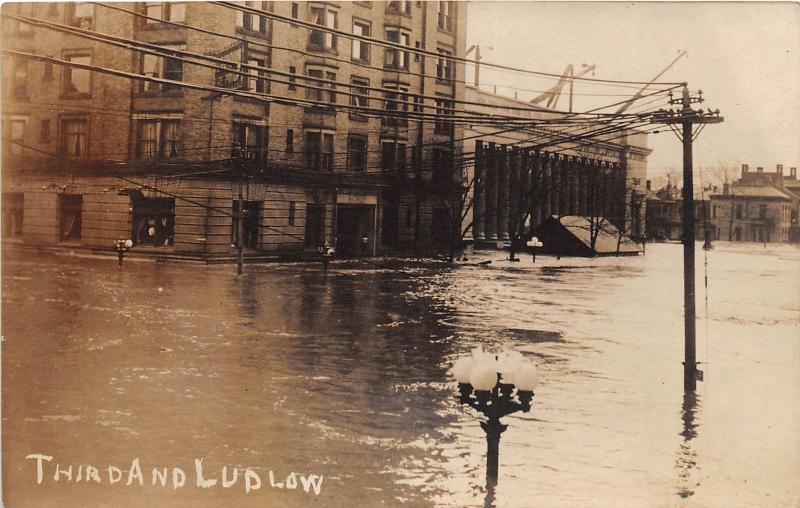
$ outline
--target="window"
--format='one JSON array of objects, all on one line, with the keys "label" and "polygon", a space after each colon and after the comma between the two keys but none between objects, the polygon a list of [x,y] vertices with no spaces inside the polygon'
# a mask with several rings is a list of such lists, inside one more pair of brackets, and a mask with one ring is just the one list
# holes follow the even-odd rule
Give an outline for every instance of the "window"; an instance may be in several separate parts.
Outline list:
[{"label": "window", "polygon": [[43,79],[44,80],[52,80],[54,76],[53,71],[53,66],[52,62],[44,62]]},{"label": "window", "polygon": [[306,144],[305,149],[308,169],[316,171],[324,170],[329,171],[333,171],[333,147],[334,141],[333,134],[317,131],[306,131]]},{"label": "window", "polygon": [[[399,69],[409,69],[409,52],[398,48],[392,48],[390,47],[385,49],[385,67]],[[405,47],[410,47],[410,34],[396,29],[389,29],[386,33],[386,37],[387,41],[395,43]]]},{"label": "window", "polygon": [[367,137],[363,136],[352,135],[348,137],[348,166],[350,171],[363,171],[366,169],[367,155]]},{"label": "window", "polygon": [[59,194],[58,211],[59,235],[59,240],[63,242],[80,240],[81,236],[82,195],[76,194]]},{"label": "window", "polygon": [[[258,249],[260,221],[261,201],[243,201],[242,228],[242,238],[241,247],[254,250]],[[231,238],[231,244],[239,247],[238,236],[238,231],[239,227],[238,220],[240,204],[239,200],[234,200],[232,208],[234,220],[232,221]]]},{"label": "window", "polygon": [[409,109],[408,98],[408,88],[400,87],[393,83],[389,84],[384,84],[384,88],[394,89],[398,91],[385,91],[384,94],[385,101],[384,108],[389,114],[381,118],[383,127],[394,127],[407,128],[408,124],[407,113]]},{"label": "window", "polygon": [[454,2],[450,1],[438,1],[438,27],[441,29],[449,32],[453,30],[453,20],[452,15],[454,7]]},{"label": "window", "polygon": [[437,52],[440,56],[437,58],[436,75],[438,81],[449,81],[453,79],[452,52],[442,49],[438,49]]},{"label": "window", "polygon": [[402,14],[411,15],[411,6],[412,2],[407,0],[402,0],[400,1],[389,1],[387,5],[387,12],[397,14]]},{"label": "window", "polygon": [[715,204],[713,205],[712,206],[712,219],[715,219],[717,216],[717,205]]},{"label": "window", "polygon": [[20,97],[28,97],[28,60],[21,58],[16,58],[12,60],[14,65],[13,84],[13,95]]},{"label": "window", "polygon": [[[87,97],[91,95],[91,71],[87,69],[65,66],[63,73],[64,80],[63,87],[63,95],[69,97]],[[88,54],[74,54],[72,55],[65,55],[64,59],[70,62],[80,64],[91,65],[91,56]]]},{"label": "window", "polygon": [[267,75],[265,69],[267,65],[265,56],[258,56],[248,56],[247,61],[248,68],[247,66],[246,72],[251,76],[247,80],[246,90],[252,92],[259,93],[263,93],[267,91],[265,75]]},{"label": "window", "polygon": [[40,142],[45,143],[49,143],[51,139],[51,128],[49,119],[41,119],[40,138]]},{"label": "window", "polygon": [[289,210],[288,223],[291,227],[295,225],[296,215],[296,202],[294,201],[290,201],[289,204]]},{"label": "window", "polygon": [[387,141],[382,141],[382,167],[384,171],[391,171],[404,170],[406,165],[406,145],[403,143],[398,143]]},{"label": "window", "polygon": [[180,156],[180,120],[176,119],[139,119],[137,125],[136,154],[139,159],[159,160],[176,158]]},{"label": "window", "polygon": [[176,23],[180,23],[185,21],[185,10],[186,4],[183,2],[145,2],[145,13],[148,18],[157,18],[155,19],[145,19],[146,25],[159,24],[158,20]]},{"label": "window", "polygon": [[2,237],[16,237],[21,235],[23,231],[24,205],[24,193],[18,192],[12,193],[2,193]]},{"label": "window", "polygon": [[88,155],[88,118],[65,118],[61,120],[59,149],[60,153],[69,156],[80,157]]},{"label": "window", "polygon": [[439,134],[452,135],[453,123],[452,119],[453,113],[453,102],[448,100],[438,99],[435,100],[436,106],[435,132]]},{"label": "window", "polygon": [[291,17],[294,19],[298,19],[299,13],[298,14],[299,8],[298,3],[294,2],[291,5]]},{"label": "window", "polygon": [[[351,59],[367,63],[370,61],[370,47],[367,42],[356,39],[352,39],[352,50]],[[357,36],[362,36],[369,37],[371,34],[370,24],[369,23],[353,19],[353,34]]]},{"label": "window", "polygon": [[[290,76],[289,81],[288,90],[296,90],[296,79],[294,76]],[[296,67],[294,66],[290,66],[289,69],[289,73],[293,75],[296,74]]]},{"label": "window", "polygon": [[[148,53],[143,53],[141,59],[141,75],[157,78],[161,78],[176,81],[182,81],[183,77],[183,64],[181,60],[175,58],[163,57]],[[156,93],[161,92],[167,93],[173,92],[180,92],[181,89],[180,85],[143,80],[140,83],[140,92]],[[177,49],[182,49],[182,46],[163,46],[164,50]]]},{"label": "window", "polygon": [[290,154],[294,152],[294,133],[293,129],[287,129],[286,142],[285,152],[289,154]]},{"label": "window", "polygon": [[369,80],[364,78],[355,77],[351,77],[351,88],[350,105],[360,107],[367,108],[369,105]]},{"label": "window", "polygon": [[433,181],[439,184],[447,184],[452,183],[452,177],[453,175],[450,158],[450,153],[447,149],[435,147],[432,152],[433,172]]},{"label": "window", "polygon": [[[310,8],[312,17],[311,21],[315,24],[330,29],[337,29],[338,25],[338,15],[337,11],[329,7],[317,7],[315,6]],[[329,31],[316,30],[312,30],[310,34],[309,44],[312,49],[321,50],[336,50],[337,46],[337,36]]]},{"label": "window", "polygon": [[94,4],[86,2],[67,3],[67,24],[84,29],[92,29],[94,14]]},{"label": "window", "polygon": [[759,219],[761,220],[765,220],[767,216],[767,205],[765,204],[760,204],[759,207]]},{"label": "window", "polygon": [[324,239],[325,209],[324,205],[307,204],[305,218],[305,240],[304,244],[306,248],[318,248],[323,246],[325,242]]},{"label": "window", "polygon": [[157,247],[169,246],[173,244],[174,234],[174,216],[175,198],[139,198],[133,200],[132,238],[136,244],[142,244]]},{"label": "window", "polygon": [[[236,10],[236,23],[237,29],[249,32],[259,33],[263,35],[267,34],[267,18],[250,12],[245,12],[241,10]],[[253,1],[248,1],[241,3],[246,7],[265,11],[269,11],[269,2]]]},{"label": "window", "polygon": [[[327,102],[332,104],[336,104],[336,97],[335,86],[336,74],[332,72],[323,71],[319,69],[307,69],[307,76],[318,79],[308,80],[308,86],[306,89],[306,98],[313,101],[323,102]],[[328,81],[322,81],[323,76]]]},{"label": "window", "polygon": [[[27,17],[34,17],[33,9],[34,3],[19,3],[15,4],[17,8],[17,14]],[[31,25],[22,21],[15,21],[17,34],[19,36],[26,36],[32,34],[32,29]]]},{"label": "window", "polygon": [[8,121],[9,132],[8,136],[10,140],[10,153],[13,155],[23,155],[25,151],[25,132],[27,123],[27,119],[21,118],[13,118]]},{"label": "window", "polygon": [[743,212],[742,205],[736,205],[735,214],[735,218],[738,219],[742,219],[743,215]]},{"label": "window", "polygon": [[260,162],[267,160],[267,126],[254,120],[239,120],[234,122],[233,127],[233,143],[235,147],[243,149],[250,161]]}]

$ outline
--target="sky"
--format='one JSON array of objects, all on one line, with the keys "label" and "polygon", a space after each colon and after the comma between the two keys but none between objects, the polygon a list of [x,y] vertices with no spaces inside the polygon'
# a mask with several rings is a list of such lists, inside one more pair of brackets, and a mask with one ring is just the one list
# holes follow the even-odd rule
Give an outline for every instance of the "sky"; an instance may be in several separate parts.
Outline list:
[{"label": "sky", "polygon": [[[786,175],[790,167],[800,165],[800,3],[747,2],[682,3],[664,2],[511,2],[479,0],[467,3],[467,47],[480,44],[482,61],[559,74],[571,63],[579,70],[583,64],[596,65],[595,78],[649,82],[684,50],[688,52],[658,81],[687,82],[691,91],[703,90],[704,103],[697,105],[705,109],[719,109],[724,123],[708,125],[694,143],[694,168],[739,167],[743,163],[773,172],[777,164],[783,164]],[[529,100],[556,83],[552,79],[480,67],[482,89],[498,85],[497,93],[513,96],[515,86],[520,99]],[[648,175],[656,179],[670,172],[679,174],[682,167],[682,150],[678,138],[668,130],[649,136],[648,146],[654,150],[648,161]],[[575,84],[574,107],[575,112],[622,100],[622,94],[634,94],[636,89],[581,82]],[[558,109],[568,109],[568,96],[562,95]],[[468,65],[467,80],[471,82],[474,70]]]}]

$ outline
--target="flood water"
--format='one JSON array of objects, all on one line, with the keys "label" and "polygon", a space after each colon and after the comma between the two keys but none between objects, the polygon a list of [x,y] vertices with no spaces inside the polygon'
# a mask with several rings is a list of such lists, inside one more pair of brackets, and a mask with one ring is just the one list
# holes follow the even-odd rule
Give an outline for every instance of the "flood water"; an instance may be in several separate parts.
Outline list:
[{"label": "flood water", "polygon": [[[800,506],[800,249],[788,246],[728,245],[721,241],[709,254],[698,249],[697,354],[705,379],[694,394],[684,394],[681,245],[649,245],[645,257],[586,259],[523,258],[519,263],[503,262],[501,253],[477,253],[477,258],[495,260],[487,267],[389,261],[334,263],[325,275],[316,264],[247,265],[243,276],[234,276],[232,267],[163,264],[130,260],[119,270],[114,258],[86,258],[5,252],[2,270],[2,465],[4,500],[7,507],[249,506],[644,507]],[[505,417],[508,428],[501,439],[499,486],[488,493],[485,484],[485,440],[476,413],[458,404],[449,371],[454,359],[476,347],[518,349],[538,364],[542,377],[530,413]],[[291,474],[322,476],[320,492],[288,489]],[[219,481],[208,488],[198,488],[194,462],[201,458],[204,478]],[[152,468],[169,468],[166,486],[152,484]],[[238,482],[222,488],[222,467],[239,472]],[[88,464],[98,469],[100,482],[76,478]],[[261,481],[247,493],[243,475],[248,467]],[[173,488],[173,467],[186,472],[185,486]],[[40,485],[33,453],[47,455]],[[109,465],[120,469],[121,481],[109,484]],[[143,487],[131,465],[136,457],[142,469]],[[54,477],[56,465],[73,470]]]}]

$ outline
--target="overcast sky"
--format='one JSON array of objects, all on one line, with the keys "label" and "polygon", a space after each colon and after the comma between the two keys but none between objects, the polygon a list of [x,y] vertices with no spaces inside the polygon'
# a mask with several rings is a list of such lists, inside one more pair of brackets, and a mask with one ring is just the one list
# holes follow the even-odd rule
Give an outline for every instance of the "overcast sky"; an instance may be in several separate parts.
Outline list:
[{"label": "overcast sky", "polygon": [[[467,47],[478,43],[484,61],[561,74],[567,64],[574,64],[577,70],[584,64],[596,64],[595,78],[647,81],[653,78],[683,50],[689,51],[659,81],[688,82],[691,90],[702,89],[706,101],[701,107],[721,110],[726,122],[708,126],[696,141],[694,150],[695,168],[746,163],[774,170],[775,164],[782,163],[788,175],[788,167],[800,165],[800,8],[797,3],[596,3],[471,1],[468,5]],[[657,176],[682,166],[682,153],[678,139],[669,131],[648,137],[654,151],[649,160],[649,175]],[[575,86],[575,110],[583,110],[622,99],[614,94],[634,93],[635,89],[580,83]],[[551,80],[481,67],[481,85],[504,85],[533,90],[544,90],[556,83]],[[568,108],[568,97],[563,95],[558,106],[560,110]],[[519,98],[529,99],[538,93],[519,91]],[[500,87],[498,93],[513,96],[514,90]],[[468,82],[472,80],[472,67],[467,67]],[[612,94],[600,97],[576,94]]]}]

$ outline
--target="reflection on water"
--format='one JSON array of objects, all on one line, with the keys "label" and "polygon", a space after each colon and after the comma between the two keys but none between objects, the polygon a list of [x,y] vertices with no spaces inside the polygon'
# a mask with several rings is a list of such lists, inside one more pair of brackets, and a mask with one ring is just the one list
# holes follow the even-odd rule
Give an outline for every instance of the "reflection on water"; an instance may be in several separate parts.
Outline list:
[{"label": "reflection on water", "polygon": [[[616,259],[525,259],[512,265],[499,254],[476,253],[474,258],[494,256],[492,265],[455,267],[439,263],[359,262],[333,263],[326,274],[315,264],[248,266],[243,276],[233,276],[230,268],[129,262],[119,271],[114,260],[3,254],[3,467],[5,500],[9,506],[308,506],[311,500],[322,506],[576,507],[613,506],[718,506],[733,498],[738,506],[762,507],[764,498],[788,506],[799,496],[793,480],[800,475],[800,442],[800,376],[794,360],[800,359],[800,342],[796,338],[800,276],[797,249],[759,255],[717,248],[709,254],[709,318],[700,315],[698,355],[710,367],[697,395],[682,397],[682,288],[680,246],[655,245],[643,257]],[[509,416],[500,449],[500,484],[485,485],[486,440],[476,414],[459,404],[448,371],[454,359],[476,347],[514,347],[539,363],[543,378],[530,413]],[[46,481],[36,486],[33,466],[26,454],[47,452],[63,463],[127,466],[138,456],[145,468],[175,466],[194,472],[193,459],[202,457],[210,475],[218,477],[222,466],[252,468],[266,479],[269,471],[285,478],[291,471],[325,477],[319,498],[268,485],[247,495],[243,487],[160,489]]]},{"label": "reflection on water", "polygon": [[700,485],[699,481],[694,485],[690,485],[693,479],[693,473],[699,468],[697,464],[697,453],[692,449],[691,441],[697,437],[699,424],[695,422],[695,418],[700,408],[700,399],[694,391],[687,391],[684,393],[681,414],[683,425],[680,435],[683,437],[683,441],[680,445],[676,460],[676,468],[678,469],[679,487],[678,495],[684,499],[694,494],[694,488]]}]

